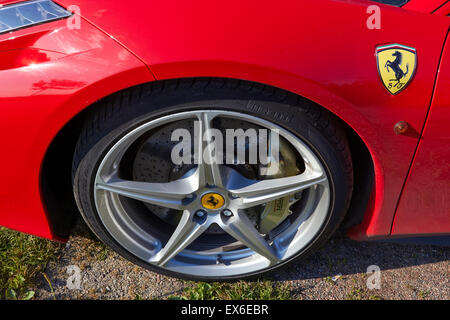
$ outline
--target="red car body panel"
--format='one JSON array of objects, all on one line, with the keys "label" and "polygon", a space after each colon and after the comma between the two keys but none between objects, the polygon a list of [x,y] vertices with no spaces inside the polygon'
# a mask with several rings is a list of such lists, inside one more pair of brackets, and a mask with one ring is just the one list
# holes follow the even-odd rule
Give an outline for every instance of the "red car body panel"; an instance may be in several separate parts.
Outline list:
[{"label": "red car body panel", "polygon": [[430,13],[434,12],[437,9],[443,4],[447,1],[441,0],[427,0],[425,1],[410,1],[405,4],[402,8],[409,10],[422,11],[420,12]]},{"label": "red car body panel", "polygon": [[[2,139],[2,155],[0,159],[0,225],[48,238],[54,238],[41,199],[40,188],[40,168],[47,148],[60,129],[79,112],[103,96],[137,84],[154,80],[147,67],[128,51],[88,23],[82,22],[81,30],[68,30],[64,20],[14,32],[14,39],[9,35],[0,35],[0,56],[5,58],[0,64],[0,135]],[[33,53],[21,52],[31,48]]]},{"label": "red car body panel", "polygon": [[[46,150],[58,131],[73,117],[93,102],[115,91],[148,81],[190,77],[224,77],[254,81],[282,88],[308,98],[333,112],[355,130],[369,148],[375,166],[375,186],[363,223],[350,230],[349,235],[357,239],[395,234],[409,233],[415,222],[399,215],[393,227],[394,215],[429,109],[442,50],[450,24],[448,17],[377,4],[381,9],[381,29],[370,30],[366,27],[367,9],[374,2],[321,0],[309,1],[229,1],[225,3],[206,1],[131,1],[127,3],[104,0],[57,0],[62,6],[78,5],[83,17],[81,30],[68,30],[63,20],[14,32],[16,39],[7,40],[10,35],[0,35],[0,52],[28,41],[17,40],[22,35],[32,34],[30,43],[22,48],[32,51],[20,53],[26,56],[46,53],[48,57],[33,66],[34,72],[26,72],[30,67],[14,58],[4,66],[0,66],[0,132],[4,138],[2,150],[9,156],[0,158],[0,181],[9,181],[0,185],[0,225],[46,237],[52,237],[39,192],[39,170]],[[393,96],[388,93],[379,79],[375,55],[376,47],[392,42],[417,48],[418,66],[413,81],[401,94]],[[411,128],[408,135],[394,135],[393,126],[397,121],[407,121]],[[450,221],[447,217],[443,228],[418,229],[416,233],[450,231]],[[440,117],[449,115],[448,108],[432,106]],[[448,135],[438,129],[429,135],[444,137]],[[437,90],[432,103],[439,103],[441,91]],[[422,210],[432,210],[434,204],[427,202]],[[417,4],[425,0],[412,0]]]},{"label": "red car body panel", "polygon": [[450,181],[450,136],[449,132],[450,86],[450,39],[447,39],[443,54],[435,91],[430,112],[412,167],[411,171],[406,183],[396,215],[392,232],[394,234],[439,233],[448,233],[449,227]]},{"label": "red car body panel", "polygon": [[433,10],[433,14],[446,16],[450,16],[450,1],[447,1],[447,2],[439,7],[434,11]]}]

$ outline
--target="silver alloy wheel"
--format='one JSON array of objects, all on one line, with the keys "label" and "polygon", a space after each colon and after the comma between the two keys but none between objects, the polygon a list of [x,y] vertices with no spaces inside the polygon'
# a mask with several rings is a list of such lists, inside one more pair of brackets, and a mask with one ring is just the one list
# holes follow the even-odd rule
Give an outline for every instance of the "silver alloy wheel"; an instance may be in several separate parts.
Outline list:
[{"label": "silver alloy wheel", "polygon": [[[305,249],[318,234],[328,215],[331,197],[327,175],[319,159],[305,143],[288,131],[268,121],[242,113],[216,110],[199,110],[168,115],[148,122],[134,129],[114,144],[102,161],[96,173],[94,194],[95,204],[101,220],[108,231],[117,242],[127,250],[142,260],[168,270],[186,275],[208,277],[222,277],[243,275],[257,272],[283,262]],[[119,177],[118,169],[125,154],[132,144],[144,134],[155,128],[180,120],[194,119],[200,122],[201,132],[198,142],[201,151],[206,147],[201,138],[204,132],[212,126],[212,120],[216,117],[238,119],[269,129],[277,129],[280,136],[287,140],[304,161],[305,169],[300,175],[264,180],[249,180],[233,170],[223,175],[224,168],[211,158],[199,165],[187,175],[177,180],[164,183],[154,183],[124,180]],[[266,204],[274,200],[297,194],[302,191],[306,191],[306,198],[300,212],[275,237],[268,237],[260,234],[243,210],[248,208]],[[133,219],[128,208],[122,204],[121,198],[128,198],[163,207],[182,211],[181,219],[168,241],[163,241]],[[200,252],[189,247],[213,224],[217,225],[241,244],[233,249]],[[206,209],[201,202],[202,196],[212,192],[222,196],[225,202],[221,210]],[[226,179],[238,179],[240,186],[229,189]],[[211,153],[205,151],[205,156],[213,157]]]}]

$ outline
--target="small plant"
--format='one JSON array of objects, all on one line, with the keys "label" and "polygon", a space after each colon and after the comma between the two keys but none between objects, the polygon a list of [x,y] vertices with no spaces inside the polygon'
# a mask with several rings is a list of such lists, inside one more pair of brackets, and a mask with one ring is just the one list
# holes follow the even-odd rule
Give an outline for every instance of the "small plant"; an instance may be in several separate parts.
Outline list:
[{"label": "small plant", "polygon": [[109,251],[107,247],[105,245],[99,252],[97,256],[97,257],[99,261],[103,261],[108,257],[109,253]]},{"label": "small plant", "polygon": [[326,276],[328,277],[324,278],[324,281],[331,284],[335,285],[336,284],[334,280],[333,282],[333,277],[331,276]]},{"label": "small plant", "polygon": [[281,285],[267,281],[246,282],[242,281],[234,283],[207,283],[201,282],[186,288],[181,296],[170,296],[169,299],[198,300],[284,300],[291,299],[291,291],[287,285]]},{"label": "small plant", "polygon": [[360,288],[354,287],[354,285],[347,295],[347,299],[352,300],[362,300],[364,297],[364,290]]},{"label": "small plant", "polygon": [[34,297],[35,292],[29,289],[32,284],[34,276],[43,271],[49,260],[58,253],[60,246],[59,244],[32,236],[13,231],[0,227],[0,299],[23,300],[29,300]]},{"label": "small plant", "polygon": [[430,292],[431,291],[421,290],[418,293],[418,294],[421,299],[425,299],[429,296]]}]

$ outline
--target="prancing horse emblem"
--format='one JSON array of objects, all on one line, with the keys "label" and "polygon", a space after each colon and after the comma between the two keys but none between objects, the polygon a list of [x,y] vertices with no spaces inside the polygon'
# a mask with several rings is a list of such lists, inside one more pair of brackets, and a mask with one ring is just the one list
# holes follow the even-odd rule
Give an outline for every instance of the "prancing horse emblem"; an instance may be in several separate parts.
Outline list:
[{"label": "prancing horse emblem", "polygon": [[386,46],[381,46],[376,49],[377,62],[379,74],[384,86],[391,94],[395,95],[404,89],[411,81],[415,73],[417,62],[416,49],[397,44],[394,44]]},{"label": "prancing horse emblem", "polygon": [[225,200],[223,196],[217,193],[206,193],[208,194],[203,195],[201,199],[202,206],[207,209],[212,210],[216,210],[224,206]]},{"label": "prancing horse emblem", "polygon": [[390,61],[388,60],[385,65],[385,67],[389,73],[389,68],[391,68],[395,73],[395,79],[390,79],[390,81],[396,81],[397,83],[393,85],[395,86],[400,83],[401,79],[408,75],[409,69],[409,64],[406,64],[406,71],[403,71],[400,66],[402,62],[402,53],[398,51],[396,51],[391,55],[396,57],[394,61]]},{"label": "prancing horse emblem", "polygon": [[214,208],[219,204],[219,202],[214,196],[210,196],[208,200],[207,199],[207,203],[211,204]]}]

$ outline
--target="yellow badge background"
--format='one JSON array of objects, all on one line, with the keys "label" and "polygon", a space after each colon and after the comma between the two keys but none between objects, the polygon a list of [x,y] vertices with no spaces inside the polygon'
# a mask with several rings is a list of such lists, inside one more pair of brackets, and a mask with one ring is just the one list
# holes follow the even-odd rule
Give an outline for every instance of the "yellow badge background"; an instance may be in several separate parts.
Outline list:
[{"label": "yellow badge background", "polygon": [[[409,83],[414,75],[416,68],[416,53],[414,53],[405,49],[399,48],[399,45],[392,45],[396,48],[390,48],[382,49],[383,47],[377,48],[377,57],[378,69],[380,77],[385,87],[391,94],[395,95],[406,87]],[[396,80],[393,80],[396,79],[395,71],[391,68],[389,68],[389,72],[385,66],[388,61],[394,62],[397,57],[392,55],[397,51],[402,54],[400,69],[404,72],[406,72],[408,64],[408,72],[404,77],[403,76],[398,84]]]},{"label": "yellow badge background", "polygon": [[208,193],[201,198],[201,202],[203,206],[207,209],[209,209],[213,210],[221,208],[224,204],[225,200],[224,199],[220,194],[214,193]]}]

